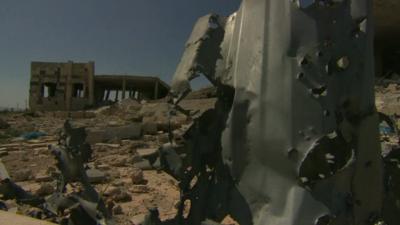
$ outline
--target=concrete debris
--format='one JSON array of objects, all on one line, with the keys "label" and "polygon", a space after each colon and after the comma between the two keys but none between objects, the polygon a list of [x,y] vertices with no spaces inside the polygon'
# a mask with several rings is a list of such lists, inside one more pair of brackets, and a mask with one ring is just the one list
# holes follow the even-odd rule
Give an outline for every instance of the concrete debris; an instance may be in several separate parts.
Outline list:
[{"label": "concrete debris", "polygon": [[49,175],[42,173],[39,172],[38,175],[35,176],[35,181],[38,182],[49,182],[53,180],[53,178]]},{"label": "concrete debris", "polygon": [[121,206],[119,205],[117,205],[112,208],[113,215],[119,215],[123,214],[123,210]]},{"label": "concrete debris", "polygon": [[140,169],[133,169],[131,172],[130,178],[131,177],[132,184],[137,185],[146,184],[147,182],[144,178],[143,171]]},{"label": "concrete debris", "polygon": [[55,190],[54,186],[48,183],[43,183],[40,187],[35,193],[35,195],[43,197],[47,196],[52,194]]},{"label": "concrete debris", "polygon": [[102,183],[106,181],[107,181],[107,177],[105,173],[99,170],[95,169],[89,169],[85,171],[88,177],[88,179],[90,183]]},{"label": "concrete debris", "polygon": [[11,125],[7,123],[7,122],[0,118],[0,129],[8,129],[10,126]]},{"label": "concrete debris", "polygon": [[114,187],[106,193],[105,194],[109,196],[110,196],[113,201],[122,203],[124,202],[128,202],[132,200],[132,198],[130,194],[125,190],[122,188],[118,187]]},{"label": "concrete debris", "polygon": [[132,193],[149,193],[151,191],[149,187],[146,185],[135,185],[131,187],[130,186],[129,191]]},{"label": "concrete debris", "polygon": [[29,169],[22,169],[20,170],[15,173],[14,173],[13,177],[12,177],[14,181],[18,182],[25,181],[29,180],[34,179],[34,176],[31,170]]},{"label": "concrete debris", "polygon": [[89,144],[104,143],[117,139],[117,140],[130,139],[137,139],[141,137],[142,131],[142,125],[139,123],[131,123],[133,124],[123,126],[119,126],[102,128],[88,129],[87,140]]},{"label": "concrete debris", "polygon": [[139,214],[134,216],[133,216],[130,221],[131,221],[133,225],[144,225],[145,219],[147,215],[145,214]]}]

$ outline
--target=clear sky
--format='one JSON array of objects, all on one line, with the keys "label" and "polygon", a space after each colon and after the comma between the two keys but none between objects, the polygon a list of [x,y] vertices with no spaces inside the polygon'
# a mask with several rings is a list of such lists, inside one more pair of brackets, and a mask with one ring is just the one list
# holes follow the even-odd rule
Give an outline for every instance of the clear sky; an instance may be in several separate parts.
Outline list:
[{"label": "clear sky", "polygon": [[37,61],[95,61],[96,74],[123,74],[156,75],[169,83],[183,51],[185,43],[192,30],[194,24],[198,18],[211,12],[228,15],[238,9],[241,0],[1,0],[0,9],[0,106],[13,107],[17,106],[24,107],[28,97],[30,70],[30,61]]}]

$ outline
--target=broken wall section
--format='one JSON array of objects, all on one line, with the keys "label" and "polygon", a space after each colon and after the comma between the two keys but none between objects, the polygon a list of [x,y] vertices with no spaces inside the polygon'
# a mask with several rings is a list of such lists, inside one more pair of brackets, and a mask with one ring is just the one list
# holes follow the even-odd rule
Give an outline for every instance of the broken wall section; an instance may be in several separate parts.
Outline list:
[{"label": "broken wall section", "polygon": [[84,108],[93,104],[94,98],[93,92],[94,78],[94,62],[82,63],[75,63],[71,61],[65,63],[56,63],[34,62],[31,63],[31,71],[30,92],[29,105],[31,110],[45,110],[49,111],[64,110],[79,110]]}]

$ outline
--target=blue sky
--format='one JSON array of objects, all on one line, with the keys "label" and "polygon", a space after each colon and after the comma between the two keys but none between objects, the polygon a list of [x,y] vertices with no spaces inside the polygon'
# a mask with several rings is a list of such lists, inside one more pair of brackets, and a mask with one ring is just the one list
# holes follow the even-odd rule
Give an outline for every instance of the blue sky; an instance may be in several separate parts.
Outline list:
[{"label": "blue sky", "polygon": [[28,94],[31,61],[96,61],[96,74],[122,74],[157,75],[169,83],[181,56],[185,43],[198,17],[214,12],[224,15],[228,15],[238,9],[241,0],[1,0],[0,13],[0,106],[13,107],[17,105],[24,107]]}]

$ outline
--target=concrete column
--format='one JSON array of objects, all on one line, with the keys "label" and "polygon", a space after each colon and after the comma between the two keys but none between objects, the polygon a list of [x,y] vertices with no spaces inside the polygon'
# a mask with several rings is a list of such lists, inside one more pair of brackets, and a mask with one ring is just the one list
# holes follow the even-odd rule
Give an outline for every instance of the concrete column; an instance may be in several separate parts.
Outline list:
[{"label": "concrete column", "polygon": [[110,96],[110,91],[108,88],[106,91],[105,101],[108,101]]},{"label": "concrete column", "polygon": [[115,98],[115,102],[119,101],[118,100],[119,95],[119,91],[117,88]]},{"label": "concrete column", "polygon": [[155,83],[154,92],[154,97],[152,98],[157,99],[158,99],[158,98],[159,94],[158,96],[159,89],[158,91],[159,87],[159,84],[158,79]]},{"label": "concrete column", "polygon": [[72,102],[72,79],[73,67],[73,63],[72,61],[68,61],[63,69],[62,73],[65,73],[66,77],[65,92],[65,97],[64,95],[65,103],[65,108],[68,112],[69,111],[71,110]]},{"label": "concrete column", "polygon": [[88,88],[89,94],[88,92],[89,101],[89,105],[94,105],[95,101],[94,90],[94,83],[95,67],[95,63],[92,61],[89,62],[88,75]]},{"label": "concrete column", "polygon": [[123,77],[122,86],[122,99],[125,99],[126,89],[126,77]]}]

